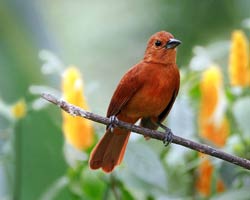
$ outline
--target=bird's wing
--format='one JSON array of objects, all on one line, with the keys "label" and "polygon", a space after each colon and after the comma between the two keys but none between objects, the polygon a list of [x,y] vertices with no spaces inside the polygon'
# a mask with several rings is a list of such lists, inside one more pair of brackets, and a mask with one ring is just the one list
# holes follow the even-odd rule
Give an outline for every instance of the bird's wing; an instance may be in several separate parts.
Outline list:
[{"label": "bird's wing", "polygon": [[168,104],[164,110],[162,112],[157,118],[157,121],[161,123],[167,116],[169,113],[174,103],[179,91],[180,81],[180,77],[179,72],[177,66],[173,67],[175,68],[171,68],[174,69],[173,72],[174,76],[172,77],[176,77],[174,79],[174,83],[173,88],[172,95]]},{"label": "bird's wing", "polygon": [[175,100],[178,93],[178,89],[177,91],[174,91],[174,92],[171,99],[170,100],[168,104],[161,114],[155,118],[156,117],[143,117],[140,122],[140,126],[154,130],[156,130],[157,129],[159,125],[158,126],[157,122],[161,123],[167,116],[171,109],[173,105]]},{"label": "bird's wing", "polygon": [[141,85],[142,82],[140,81],[138,73],[140,69],[140,65],[137,65],[129,70],[123,77],[121,80],[114,93],[110,103],[109,106],[107,113],[107,117],[109,117],[113,115],[117,115],[121,110],[133,96],[140,88],[142,84]]},{"label": "bird's wing", "polygon": [[168,104],[161,114],[157,117],[158,122],[160,122],[160,123],[166,118],[170,111],[174,103],[179,90],[179,87],[177,87],[176,90],[175,89],[172,95],[172,98],[170,100]]}]

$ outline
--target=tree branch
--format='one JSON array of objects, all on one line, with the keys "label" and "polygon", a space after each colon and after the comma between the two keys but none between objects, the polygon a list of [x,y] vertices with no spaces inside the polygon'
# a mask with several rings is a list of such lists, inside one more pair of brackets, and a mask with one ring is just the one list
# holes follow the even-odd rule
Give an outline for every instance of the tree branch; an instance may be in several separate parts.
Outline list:
[{"label": "tree branch", "polygon": [[[207,145],[194,142],[190,140],[177,136],[173,134],[173,138],[172,143],[178,144],[186,147],[200,152],[206,154],[213,156],[228,162],[242,167],[246,169],[250,170],[250,160],[244,159],[224,152]],[[58,106],[65,111],[74,116],[80,116],[87,119],[100,123],[107,125],[110,123],[110,119],[84,110],[82,108],[78,107],[66,102],[67,101],[60,100],[53,96],[49,94],[42,94],[42,97],[46,100]],[[115,126],[132,131],[136,133],[150,137],[159,140],[164,141],[165,137],[165,133],[163,132],[153,130],[145,128],[135,125],[118,120],[114,122]]]}]

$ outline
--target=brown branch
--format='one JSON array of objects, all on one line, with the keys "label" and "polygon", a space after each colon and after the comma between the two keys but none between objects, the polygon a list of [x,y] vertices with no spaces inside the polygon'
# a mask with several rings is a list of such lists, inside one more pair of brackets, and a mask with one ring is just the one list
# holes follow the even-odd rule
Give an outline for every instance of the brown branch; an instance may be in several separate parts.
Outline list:
[{"label": "brown branch", "polygon": [[[250,170],[250,160],[249,160],[232,155],[204,144],[197,143],[187,139],[174,135],[173,135],[172,139],[173,137],[172,143],[178,144],[186,147],[200,152],[206,154],[213,156],[228,162],[242,167],[246,169]],[[110,119],[105,117],[100,116],[96,114],[86,111],[79,107],[78,107],[66,102],[67,101],[60,100],[49,94],[42,94],[42,97],[46,100],[52,103],[57,105],[65,111],[72,115],[76,116],[80,116],[87,119],[100,123],[108,125],[110,123]],[[139,134],[143,135],[159,140],[164,141],[165,137],[165,133],[145,128],[118,120],[117,121],[115,120],[114,122],[117,127],[129,130]]]}]

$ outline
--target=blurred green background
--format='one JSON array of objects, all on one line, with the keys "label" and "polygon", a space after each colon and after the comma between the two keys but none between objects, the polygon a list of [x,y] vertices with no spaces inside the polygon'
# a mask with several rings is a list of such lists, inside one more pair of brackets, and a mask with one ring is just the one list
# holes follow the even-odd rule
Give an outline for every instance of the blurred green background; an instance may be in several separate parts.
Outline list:
[{"label": "blurred green background", "polygon": [[[47,85],[59,90],[60,88],[59,77],[43,74],[41,68],[43,62],[38,55],[42,49],[48,50],[58,57],[65,66],[73,64],[80,68],[83,75],[86,89],[85,93],[92,111],[105,115],[109,101],[117,83],[126,70],[142,58],[148,38],[154,33],[161,30],[168,30],[177,38],[181,40],[182,44],[178,50],[177,62],[180,68],[187,68],[193,55],[193,47],[198,45],[205,46],[213,42],[229,40],[234,29],[242,28],[242,22],[250,16],[250,1],[242,0],[223,0],[219,1],[213,0],[202,1],[194,0],[183,1],[179,0],[162,0],[156,1],[142,0],[114,1],[116,0],[98,1],[76,0],[72,1],[62,0],[45,1],[19,0],[1,0],[0,6],[0,99],[8,104],[12,104],[20,98],[25,98],[29,105],[36,97],[29,92],[29,87],[33,85]],[[12,145],[17,148],[10,158],[1,157],[4,162],[9,162],[11,171],[15,172],[15,166],[18,166],[18,184],[7,180],[15,180],[12,176],[8,179],[5,174],[0,174],[0,188],[10,188],[10,193],[17,194],[16,199],[25,200],[40,199],[44,192],[50,185],[69,170],[62,151],[64,141],[60,126],[61,122],[60,112],[57,108],[51,107],[37,111],[30,108],[26,117],[16,123],[12,132],[8,128],[7,120],[2,117],[0,119],[0,131],[7,132],[8,137],[16,136]],[[77,199],[66,188],[54,199]],[[0,140],[1,147],[7,139],[4,135]],[[3,190],[0,198],[6,194],[9,189]],[[6,150],[0,147],[0,153],[4,154]],[[15,183],[17,187],[12,188]],[[4,186],[7,182],[8,186]]]}]

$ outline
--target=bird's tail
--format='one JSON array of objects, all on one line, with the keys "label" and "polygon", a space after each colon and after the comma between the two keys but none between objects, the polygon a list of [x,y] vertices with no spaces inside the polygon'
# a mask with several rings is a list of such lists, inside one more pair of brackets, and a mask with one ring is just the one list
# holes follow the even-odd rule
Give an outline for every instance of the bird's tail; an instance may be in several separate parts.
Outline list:
[{"label": "bird's tail", "polygon": [[115,128],[113,132],[109,130],[107,130],[103,137],[95,147],[92,152],[90,157],[89,164],[91,169],[96,169],[100,168],[107,173],[109,173],[113,171],[114,167],[120,164],[123,159],[126,148],[130,134],[130,132],[121,129]]}]

